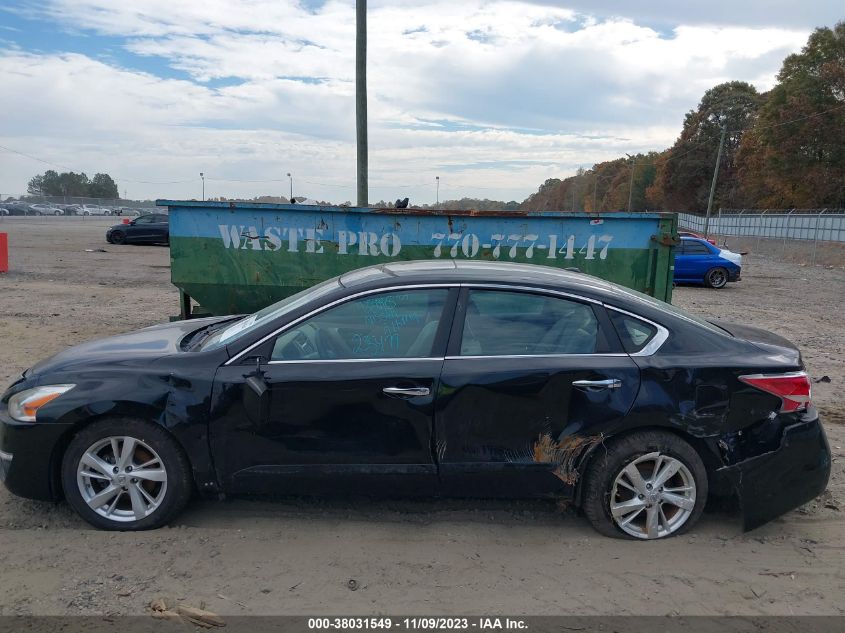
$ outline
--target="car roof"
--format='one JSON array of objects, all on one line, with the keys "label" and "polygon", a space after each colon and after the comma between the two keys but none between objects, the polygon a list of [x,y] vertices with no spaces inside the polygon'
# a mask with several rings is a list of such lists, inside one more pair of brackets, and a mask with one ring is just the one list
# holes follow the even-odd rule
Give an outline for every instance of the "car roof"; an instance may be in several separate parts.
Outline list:
[{"label": "car roof", "polygon": [[338,278],[340,285],[348,289],[364,286],[376,287],[398,282],[402,284],[427,283],[477,283],[515,285],[543,287],[574,292],[597,298],[601,297],[618,296],[619,292],[631,292],[627,289],[585,273],[535,264],[470,260],[413,260],[381,264],[348,272]]}]

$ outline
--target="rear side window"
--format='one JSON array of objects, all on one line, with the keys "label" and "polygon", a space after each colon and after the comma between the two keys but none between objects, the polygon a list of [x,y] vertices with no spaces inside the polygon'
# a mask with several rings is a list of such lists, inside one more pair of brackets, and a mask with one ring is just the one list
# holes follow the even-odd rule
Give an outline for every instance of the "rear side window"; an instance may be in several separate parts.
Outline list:
[{"label": "rear side window", "polygon": [[698,255],[699,254],[709,254],[710,250],[703,244],[699,242],[689,241],[685,241],[682,247],[682,254]]},{"label": "rear side window", "polygon": [[628,353],[635,353],[641,351],[654,337],[657,333],[657,328],[649,323],[628,315],[617,312],[614,310],[608,310],[607,312],[622,342],[624,350]]},{"label": "rear side window", "polygon": [[525,292],[504,291],[470,290],[468,299],[460,350],[462,356],[546,355],[595,353],[599,337],[597,320],[591,306],[576,301]]}]

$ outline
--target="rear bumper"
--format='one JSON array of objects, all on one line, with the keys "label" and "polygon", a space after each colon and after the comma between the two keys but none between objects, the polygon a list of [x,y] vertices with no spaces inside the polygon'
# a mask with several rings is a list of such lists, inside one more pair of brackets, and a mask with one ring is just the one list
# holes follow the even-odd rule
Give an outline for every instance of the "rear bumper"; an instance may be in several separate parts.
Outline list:
[{"label": "rear bumper", "polygon": [[816,418],[799,422],[785,428],[778,448],[774,450],[727,467],[720,468],[718,472],[728,477],[737,493],[742,511],[744,530],[751,530],[815,498],[826,489],[831,469],[831,457],[828,442],[820,420]]}]

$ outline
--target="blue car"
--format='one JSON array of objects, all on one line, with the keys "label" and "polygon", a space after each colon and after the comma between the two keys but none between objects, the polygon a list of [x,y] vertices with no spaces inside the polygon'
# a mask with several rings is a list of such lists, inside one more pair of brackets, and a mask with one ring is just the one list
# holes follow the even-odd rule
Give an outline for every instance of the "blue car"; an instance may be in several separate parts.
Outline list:
[{"label": "blue car", "polygon": [[677,283],[702,284],[715,289],[723,288],[729,282],[735,282],[740,280],[742,261],[741,255],[713,245],[703,239],[688,237],[681,237],[681,244],[675,249],[674,280]]}]

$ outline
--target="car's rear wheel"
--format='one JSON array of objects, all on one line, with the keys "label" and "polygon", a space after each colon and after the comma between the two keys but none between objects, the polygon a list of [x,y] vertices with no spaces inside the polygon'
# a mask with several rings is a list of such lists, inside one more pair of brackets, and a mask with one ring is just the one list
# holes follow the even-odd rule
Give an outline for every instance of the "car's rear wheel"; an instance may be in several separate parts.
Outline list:
[{"label": "car's rear wheel", "polygon": [[162,428],[154,424],[130,418],[115,418],[96,422],[81,430],[71,441],[65,453],[62,464],[62,482],[66,499],[82,518],[98,528],[123,531],[153,529],[166,524],[183,509],[190,497],[191,491],[190,467],[184,453],[174,439]]},{"label": "car's rear wheel", "polygon": [[717,289],[723,288],[728,282],[728,273],[726,269],[719,267],[708,271],[705,277],[705,281],[706,285],[712,288]]},{"label": "car's rear wheel", "polygon": [[606,449],[598,448],[599,453],[591,462],[585,474],[582,506],[585,514],[595,529],[606,536],[652,540],[680,534],[692,527],[699,520],[707,498],[708,487],[706,470],[701,459],[693,447],[676,435],[659,431],[644,431],[634,433],[609,444]]},{"label": "car's rear wheel", "polygon": [[124,244],[126,239],[125,234],[121,231],[113,231],[111,237],[112,243],[117,244]]}]

